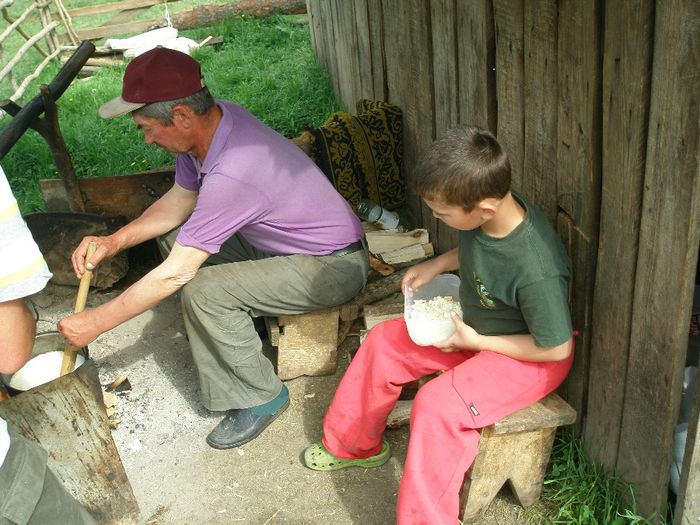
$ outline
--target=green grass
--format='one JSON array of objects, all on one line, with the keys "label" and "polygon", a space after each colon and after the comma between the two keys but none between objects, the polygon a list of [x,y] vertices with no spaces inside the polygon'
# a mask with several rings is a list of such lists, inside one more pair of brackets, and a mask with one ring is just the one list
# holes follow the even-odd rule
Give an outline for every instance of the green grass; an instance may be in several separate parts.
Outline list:
[{"label": "green grass", "polygon": [[[326,74],[316,60],[311,47],[308,25],[295,23],[300,17],[273,16],[262,19],[247,17],[233,19],[213,27],[185,31],[180,34],[198,41],[210,35],[224,37],[224,43],[215,47],[200,48],[193,54],[201,63],[206,83],[215,97],[230,100],[242,105],[273,128],[288,137],[295,136],[306,126],[318,126],[333,112],[340,109]],[[120,93],[123,68],[105,68],[87,80],[75,80],[58,102],[60,126],[78,178],[127,174],[172,164],[172,157],[155,146],[147,146],[132,121],[127,116],[104,122],[97,114],[99,105]],[[40,210],[43,206],[38,180],[57,176],[47,144],[33,131],[29,129],[1,162],[23,213]],[[55,77],[59,66],[50,66],[36,83],[49,81]],[[39,92],[37,88],[28,90],[25,101],[29,100]],[[10,120],[0,122],[1,128]]]},{"label": "green grass", "polygon": [[636,513],[632,489],[627,483],[597,467],[586,460],[580,441],[567,432],[560,432],[557,437],[545,481],[541,503],[536,511],[537,515],[530,514],[526,510],[525,515],[530,522],[569,525],[651,525],[655,522],[649,517],[642,517]]}]

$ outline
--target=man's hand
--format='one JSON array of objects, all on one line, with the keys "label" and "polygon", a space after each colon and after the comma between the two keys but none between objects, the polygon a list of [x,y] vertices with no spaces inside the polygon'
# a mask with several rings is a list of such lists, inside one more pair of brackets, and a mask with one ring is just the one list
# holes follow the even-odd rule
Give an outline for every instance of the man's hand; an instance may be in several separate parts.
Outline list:
[{"label": "man's hand", "polygon": [[77,348],[84,347],[93,341],[102,333],[96,325],[95,321],[91,318],[91,312],[82,312],[64,318],[58,322],[58,329],[62,336],[71,344]]},{"label": "man's hand", "polygon": [[[93,271],[102,260],[110,258],[120,251],[120,247],[113,236],[98,237],[96,236],[85,236],[82,240],[71,256],[72,265],[78,279],[81,278],[86,268]],[[90,242],[95,242],[97,245],[96,251],[89,261],[86,260],[87,249]]]},{"label": "man's hand", "polygon": [[473,351],[477,351],[481,350],[480,346],[481,342],[481,336],[470,326],[464,323],[457,313],[452,313],[452,319],[456,327],[456,332],[446,340],[433,345],[444,352],[451,352],[467,350]]}]

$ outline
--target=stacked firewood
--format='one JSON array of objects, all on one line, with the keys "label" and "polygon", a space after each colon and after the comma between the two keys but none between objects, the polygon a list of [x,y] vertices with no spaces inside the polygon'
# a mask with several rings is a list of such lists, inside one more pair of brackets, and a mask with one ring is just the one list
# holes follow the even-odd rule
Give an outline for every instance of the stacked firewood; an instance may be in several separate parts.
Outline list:
[{"label": "stacked firewood", "polygon": [[401,282],[406,271],[409,267],[433,256],[434,252],[427,229],[416,229],[406,232],[401,232],[394,230],[382,230],[369,223],[364,223],[365,231],[370,257],[371,272],[366,287],[350,301],[340,307],[340,334],[339,343],[349,334],[359,335],[362,341],[367,331],[379,322],[401,316],[403,312],[403,295],[401,291]]}]

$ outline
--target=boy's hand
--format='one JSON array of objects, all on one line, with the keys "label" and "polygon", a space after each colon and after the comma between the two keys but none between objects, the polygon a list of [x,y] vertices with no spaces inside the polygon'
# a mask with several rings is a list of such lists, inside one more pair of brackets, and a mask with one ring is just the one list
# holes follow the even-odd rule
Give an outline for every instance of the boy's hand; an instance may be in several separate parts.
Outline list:
[{"label": "boy's hand", "polygon": [[444,352],[452,352],[465,350],[476,351],[480,350],[480,344],[481,336],[470,326],[464,323],[457,313],[452,313],[452,319],[456,326],[456,332],[446,340],[433,345]]},{"label": "boy's hand", "polygon": [[441,273],[440,268],[431,260],[416,265],[409,268],[404,275],[401,285],[401,291],[405,294],[407,289],[417,290],[421,286],[431,281],[436,276]]}]

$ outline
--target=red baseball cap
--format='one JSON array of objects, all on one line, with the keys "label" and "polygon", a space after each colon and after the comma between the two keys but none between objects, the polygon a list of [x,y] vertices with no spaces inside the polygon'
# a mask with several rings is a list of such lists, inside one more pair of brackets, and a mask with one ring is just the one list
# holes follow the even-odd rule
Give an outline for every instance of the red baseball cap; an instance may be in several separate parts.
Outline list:
[{"label": "red baseball cap", "polygon": [[163,47],[157,47],[134,58],[127,66],[124,76],[121,96],[115,98],[104,104],[98,110],[100,117],[107,119],[112,118],[129,113],[148,104],[187,97],[201,90],[204,86],[199,63],[187,54],[182,52]]}]

